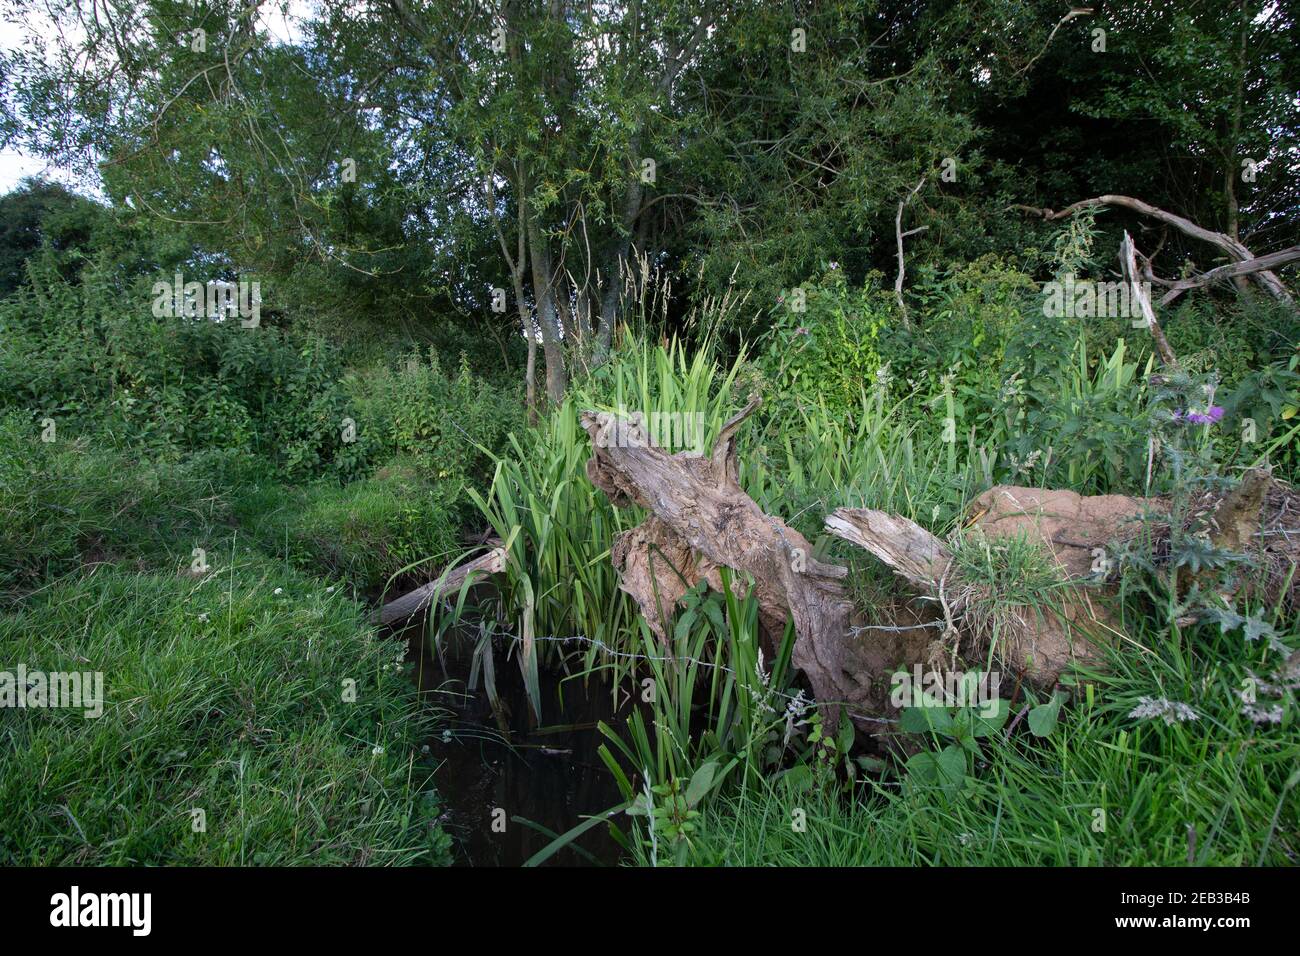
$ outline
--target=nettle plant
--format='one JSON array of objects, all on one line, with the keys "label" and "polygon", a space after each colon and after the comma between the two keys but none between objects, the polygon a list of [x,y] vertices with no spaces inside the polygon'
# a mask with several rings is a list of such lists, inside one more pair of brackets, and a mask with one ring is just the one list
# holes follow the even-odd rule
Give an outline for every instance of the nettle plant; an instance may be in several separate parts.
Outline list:
[{"label": "nettle plant", "polygon": [[[1247,555],[1218,546],[1211,538],[1213,509],[1208,505],[1211,494],[1226,492],[1235,482],[1219,473],[1213,431],[1223,417],[1223,407],[1214,404],[1218,378],[1214,374],[1195,376],[1180,370],[1149,378],[1151,388],[1148,493],[1163,493],[1168,511],[1145,516],[1146,532],[1115,548],[1121,568],[1138,573],[1123,576],[1125,585],[1145,592],[1158,604],[1169,608],[1171,620],[1222,603],[1211,594],[1236,591],[1235,576],[1252,561]],[[1186,592],[1180,602],[1180,589]]]},{"label": "nettle plant", "polygon": [[811,791],[830,795],[837,790],[850,791],[858,775],[857,770],[879,769],[880,761],[867,756],[851,757],[856,732],[849,714],[842,714],[838,727],[834,733],[825,727],[820,710],[812,709],[804,719],[798,719],[797,714],[788,724],[787,739],[794,735],[790,731],[806,730],[806,740],[797,762],[780,776],[784,785],[793,792],[802,793]]},{"label": "nettle plant", "polygon": [[[907,784],[914,787],[937,787],[952,795],[967,789],[984,754],[981,742],[1003,732],[1011,711],[1010,701],[997,696],[980,697],[978,673],[963,674],[958,694],[930,691],[915,694],[915,703],[901,710],[898,729],[905,733],[928,734],[935,747],[912,755],[906,762]],[[1043,700],[1031,690],[1026,689],[1027,701],[1020,716],[1005,732],[1007,737],[1023,716],[1030,735],[1039,738],[1050,737],[1056,730],[1067,694],[1055,689]]]},{"label": "nettle plant", "polygon": [[827,407],[854,415],[863,384],[872,381],[883,364],[877,340],[888,323],[888,306],[870,280],[861,288],[852,288],[836,263],[828,263],[820,276],[783,292],[771,312],[772,322],[758,363],[782,395],[771,405],[799,407],[823,401]]}]

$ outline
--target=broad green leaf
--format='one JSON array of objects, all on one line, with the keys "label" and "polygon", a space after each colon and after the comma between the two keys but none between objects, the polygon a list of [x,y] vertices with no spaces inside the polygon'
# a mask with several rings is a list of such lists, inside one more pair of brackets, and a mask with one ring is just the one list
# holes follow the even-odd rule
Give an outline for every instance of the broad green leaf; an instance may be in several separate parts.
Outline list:
[{"label": "broad green leaf", "polygon": [[714,761],[709,761],[697,769],[693,775],[688,785],[685,796],[688,807],[693,808],[699,803],[712,787],[718,764]]}]

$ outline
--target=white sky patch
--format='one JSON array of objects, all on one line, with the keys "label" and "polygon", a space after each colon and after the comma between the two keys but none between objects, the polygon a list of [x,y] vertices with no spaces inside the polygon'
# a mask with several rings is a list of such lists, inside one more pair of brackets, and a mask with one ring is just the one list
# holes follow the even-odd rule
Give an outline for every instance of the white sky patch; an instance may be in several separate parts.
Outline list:
[{"label": "white sky patch", "polygon": [[287,2],[265,5],[259,10],[257,24],[259,30],[268,34],[278,43],[290,45],[300,45],[306,38],[304,25],[313,15],[313,4],[307,0],[287,0]]},{"label": "white sky patch", "polygon": [[39,176],[54,181],[60,182],[71,187],[76,186],[75,179],[56,167],[49,166],[41,159],[27,156],[13,149],[0,150],[0,194],[8,193],[16,187],[21,180],[29,176]]}]

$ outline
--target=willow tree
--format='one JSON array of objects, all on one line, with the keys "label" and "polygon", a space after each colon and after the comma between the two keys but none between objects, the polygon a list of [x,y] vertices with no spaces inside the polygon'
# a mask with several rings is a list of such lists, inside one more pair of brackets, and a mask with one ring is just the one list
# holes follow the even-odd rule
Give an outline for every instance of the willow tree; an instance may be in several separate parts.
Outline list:
[{"label": "willow tree", "polygon": [[700,58],[719,17],[705,4],[652,0],[597,5],[545,0],[508,0],[496,5],[460,0],[424,4],[397,0],[360,11],[327,4],[329,47],[339,71],[355,72],[390,130],[409,124],[414,153],[407,168],[417,171],[433,154],[440,181],[475,184],[474,199],[457,214],[495,236],[525,335],[540,337],[546,368],[546,391],[553,401],[564,395],[572,360],[587,365],[601,361],[609,349],[621,299],[624,275],[638,242],[650,248],[641,214],[653,203],[690,130],[677,85]]}]

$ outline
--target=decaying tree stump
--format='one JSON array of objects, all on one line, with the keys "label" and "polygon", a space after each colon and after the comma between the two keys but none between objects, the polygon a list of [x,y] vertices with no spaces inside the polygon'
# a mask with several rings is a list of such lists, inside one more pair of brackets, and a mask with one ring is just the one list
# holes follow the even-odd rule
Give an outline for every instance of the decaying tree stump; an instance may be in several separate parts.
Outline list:
[{"label": "decaying tree stump", "polygon": [[[721,429],[711,454],[669,453],[654,445],[640,421],[584,410],[579,419],[594,444],[586,473],[617,508],[635,504],[650,512],[643,522],[613,541],[610,555],[622,589],[635,600],[650,629],[667,644],[673,615],[682,597],[702,580],[720,592],[724,566],[741,573],[733,585],[743,597],[752,586],[764,635],[775,644],[791,620],[796,634],[792,663],[805,674],[831,728],[843,710],[870,732],[898,712],[890,678],[899,670],[957,665],[958,647],[974,667],[982,663],[992,636],[964,616],[989,595],[954,569],[954,547],[909,519],[876,510],[840,508],[825,519],[827,531],[871,553],[907,583],[913,597],[890,598],[869,624],[848,593],[848,568],[814,559],[812,544],[778,517],[766,514],[737,484],[736,432],[760,404],[755,397]],[[996,656],[1015,678],[1047,689],[1074,663],[1098,664],[1098,643],[1117,634],[1105,583],[1114,545],[1139,533],[1144,517],[1169,512],[1166,501],[1113,495],[1083,496],[1071,491],[996,486],[970,504],[961,534],[979,536],[989,543],[1016,536],[1042,549],[1060,572],[1053,613],[1012,613],[1001,620]],[[1300,495],[1271,480],[1267,472],[1249,472],[1237,489],[1202,510],[1211,542],[1231,550],[1252,552],[1274,567],[1279,588],[1294,587],[1290,571],[1300,553]],[[385,606],[375,617],[386,624],[407,617],[478,577],[504,570],[506,553],[498,547]]]},{"label": "decaying tree stump", "polygon": [[[809,541],[778,518],[765,514],[737,483],[735,432],[760,404],[757,397],[724,425],[709,457],[687,452],[670,454],[653,445],[641,424],[611,414],[584,411],[579,419],[593,440],[593,455],[586,466],[590,479],[619,507],[634,502],[653,513],[643,524],[619,536],[611,551],[622,589],[635,599],[650,627],[664,640],[668,621],[680,597],[701,580],[720,590],[719,568],[725,566],[751,576],[762,624],[769,634],[780,635],[788,618],[793,618],[797,636],[792,662],[808,676],[819,701],[836,702],[852,699],[855,688],[845,669],[843,635],[847,629],[852,605],[844,586],[845,568],[815,560]],[[832,721],[837,713],[834,702],[829,704]]]}]

